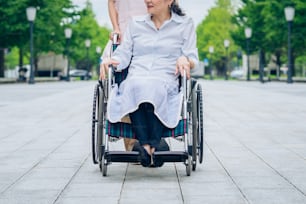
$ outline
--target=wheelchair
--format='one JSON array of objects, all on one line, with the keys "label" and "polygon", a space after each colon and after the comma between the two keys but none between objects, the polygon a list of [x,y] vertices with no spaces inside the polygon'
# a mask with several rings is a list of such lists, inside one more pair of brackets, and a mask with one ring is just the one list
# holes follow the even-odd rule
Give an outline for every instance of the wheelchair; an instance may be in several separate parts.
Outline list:
[{"label": "wheelchair", "polygon": [[[135,138],[131,124],[126,122],[110,123],[106,117],[108,98],[114,83],[120,84],[125,78],[128,73],[128,69],[125,69],[120,72],[116,72],[110,66],[107,79],[103,81],[99,80],[94,89],[92,119],[92,158],[94,164],[98,164],[103,176],[107,176],[108,166],[112,163],[119,162],[136,163],[140,162],[140,156],[139,152],[121,150],[123,151],[111,150],[109,143],[118,141],[121,138]],[[196,170],[197,162],[202,163],[203,161],[204,135],[203,128],[204,128],[203,119],[203,103],[202,88],[200,84],[193,78],[187,80],[186,75],[180,77],[180,90],[183,94],[182,110],[181,119],[176,127],[172,129],[166,127],[162,136],[163,138],[170,137],[183,143],[183,151],[156,151],[154,156],[165,163],[166,162],[182,162],[186,167],[186,175],[190,177],[192,171]],[[112,51],[116,49],[117,44],[113,42]]]}]

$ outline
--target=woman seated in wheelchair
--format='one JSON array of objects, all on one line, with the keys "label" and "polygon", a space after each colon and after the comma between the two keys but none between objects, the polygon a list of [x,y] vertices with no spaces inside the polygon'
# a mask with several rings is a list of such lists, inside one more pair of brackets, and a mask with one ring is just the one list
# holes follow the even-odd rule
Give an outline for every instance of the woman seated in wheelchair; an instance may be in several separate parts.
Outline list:
[{"label": "woman seated in wheelchair", "polygon": [[144,0],[147,7],[148,15],[135,17],[129,24],[124,35],[124,41],[116,50],[111,58],[104,60],[100,67],[100,79],[105,79],[107,70],[110,65],[114,66],[115,71],[119,71],[129,66],[129,72],[127,78],[121,83],[119,87],[115,85],[109,97],[107,112],[107,117],[109,121],[114,123],[119,122],[126,115],[130,116],[133,129],[138,140],[141,145],[140,153],[142,166],[147,167],[152,165],[159,166],[159,162],[154,157],[154,153],[160,142],[164,127],[175,128],[180,120],[182,103],[183,98],[178,86],[179,80],[179,76],[185,72],[188,79],[190,76],[190,69],[194,67],[198,60],[195,29],[192,19],[185,16],[175,0]]}]

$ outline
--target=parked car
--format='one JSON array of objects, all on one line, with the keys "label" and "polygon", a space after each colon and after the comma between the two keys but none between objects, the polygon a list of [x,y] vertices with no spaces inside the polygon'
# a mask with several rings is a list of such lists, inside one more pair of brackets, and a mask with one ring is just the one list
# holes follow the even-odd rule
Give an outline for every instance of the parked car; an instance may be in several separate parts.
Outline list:
[{"label": "parked car", "polygon": [[82,80],[86,80],[91,79],[92,75],[91,72],[86,71],[88,70],[77,69],[73,69],[75,70],[70,70],[69,75],[71,77],[78,77]]}]

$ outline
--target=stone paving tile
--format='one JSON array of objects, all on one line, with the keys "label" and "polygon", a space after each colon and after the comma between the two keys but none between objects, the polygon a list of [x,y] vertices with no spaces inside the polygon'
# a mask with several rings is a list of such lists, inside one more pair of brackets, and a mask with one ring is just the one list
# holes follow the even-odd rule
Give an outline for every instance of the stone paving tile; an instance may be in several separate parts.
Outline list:
[{"label": "stone paving tile", "polygon": [[242,198],[242,197],[241,193],[233,183],[227,182],[193,182],[195,183],[183,184],[182,189],[184,197],[203,196],[231,196],[238,197]]},{"label": "stone paving tile", "polygon": [[203,196],[203,195],[201,196],[197,196],[187,197],[184,201],[185,204],[201,204],[205,203],[206,204],[247,204],[248,202],[241,197],[233,196],[226,196],[222,195],[212,196],[207,195]]},{"label": "stone paving tile", "polygon": [[118,197],[115,197],[111,195],[107,196],[99,197],[101,196],[97,195],[94,197],[67,197],[60,200],[54,203],[57,204],[100,204],[98,203],[105,204],[117,204],[118,202]]},{"label": "stone paving tile", "polygon": [[95,183],[90,183],[72,184],[67,188],[62,196],[63,198],[70,197],[108,197],[110,196],[119,197],[121,191],[122,183],[109,183],[111,182],[103,183],[99,183],[93,182]]},{"label": "stone paving tile", "polygon": [[154,192],[147,190],[149,191],[144,191],[145,196],[142,196],[144,195],[139,196],[139,191],[134,193],[132,191],[131,194],[129,197],[122,196],[120,200],[119,199],[119,203],[126,204],[135,204],[135,203],[139,204],[143,203],[154,204],[158,203],[165,204],[173,203],[177,204],[181,204],[184,202],[180,199],[182,198],[175,192],[170,191],[168,192],[154,191]]},{"label": "stone paving tile", "polygon": [[21,204],[23,200],[28,201],[32,200],[34,201],[38,199],[39,200],[45,199],[51,201],[49,200],[54,200],[59,193],[61,191],[52,189],[45,188],[46,189],[42,188],[38,189],[13,189],[8,191],[0,197],[2,198],[0,199],[11,200],[14,202],[14,200],[18,199]]},{"label": "stone paving tile", "polygon": [[53,199],[45,198],[41,198],[27,197],[13,196],[9,198],[0,198],[0,204],[48,204],[53,203]]},{"label": "stone paving tile", "polygon": [[268,202],[270,204],[289,204],[287,203],[294,204],[304,204],[306,201],[305,196],[295,190],[296,189],[290,188],[279,188],[267,189],[263,187],[259,188],[255,188],[245,189],[244,190],[247,196],[251,203],[253,203],[264,204]]}]

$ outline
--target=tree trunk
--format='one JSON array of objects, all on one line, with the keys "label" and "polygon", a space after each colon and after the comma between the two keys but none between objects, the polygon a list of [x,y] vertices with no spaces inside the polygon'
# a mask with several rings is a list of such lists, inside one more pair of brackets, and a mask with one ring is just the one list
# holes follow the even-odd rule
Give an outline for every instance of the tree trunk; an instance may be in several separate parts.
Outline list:
[{"label": "tree trunk", "polygon": [[5,52],[4,54],[4,49],[2,48],[0,48],[0,77],[4,77],[4,69],[5,67],[4,56]]},{"label": "tree trunk", "polygon": [[281,55],[278,51],[276,54],[276,61],[277,69],[277,73],[279,73],[279,76],[276,77],[278,77],[278,81],[281,73],[280,71],[282,70],[280,70],[281,66]]},{"label": "tree trunk", "polygon": [[292,64],[291,63],[292,69],[292,76],[296,76],[295,65],[295,56],[292,52],[291,56]]},{"label": "tree trunk", "polygon": [[23,66],[23,51],[21,47],[19,47],[19,68],[22,68]]},{"label": "tree trunk", "polygon": [[259,51],[259,78],[260,82],[264,82],[264,52],[261,48]]}]

